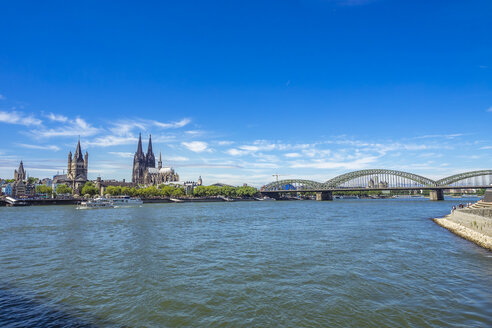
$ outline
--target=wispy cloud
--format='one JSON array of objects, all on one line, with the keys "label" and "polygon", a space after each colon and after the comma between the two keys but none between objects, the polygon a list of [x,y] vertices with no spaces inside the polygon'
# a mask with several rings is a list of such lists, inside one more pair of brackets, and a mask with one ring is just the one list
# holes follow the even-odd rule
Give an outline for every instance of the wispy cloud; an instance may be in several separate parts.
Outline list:
[{"label": "wispy cloud", "polygon": [[492,112],[492,107],[490,107],[485,111],[489,112]]},{"label": "wispy cloud", "polygon": [[285,157],[290,158],[297,158],[302,156],[301,154],[297,153],[288,153],[284,154]]},{"label": "wispy cloud", "polygon": [[191,122],[191,120],[187,118],[185,118],[177,122],[165,123],[164,123],[157,121],[153,121],[153,124],[158,127],[166,129],[173,128],[179,128],[183,127],[187,125]]},{"label": "wispy cloud", "polygon": [[200,152],[210,151],[210,150],[207,143],[202,141],[192,141],[190,142],[182,142],[181,144],[189,150],[193,152],[202,153]]},{"label": "wispy cloud", "polygon": [[426,135],[414,137],[413,139],[426,139],[437,138],[452,139],[457,138],[463,136],[467,135],[466,134],[460,133],[456,133],[454,134],[442,134]]},{"label": "wispy cloud", "polygon": [[136,144],[138,140],[136,137],[127,137],[123,136],[123,137],[111,135],[107,135],[107,136],[98,137],[90,141],[86,142],[86,146],[105,147],[121,145],[125,145]]},{"label": "wispy cloud", "polygon": [[109,154],[120,157],[125,158],[130,158],[134,157],[134,154],[130,152],[108,152]]},{"label": "wispy cloud", "polygon": [[4,95],[0,94],[0,100],[5,100],[6,98]]},{"label": "wispy cloud", "polygon": [[350,161],[339,162],[335,161],[329,161],[315,160],[308,162],[300,162],[294,163],[289,166],[292,168],[305,168],[328,169],[336,169],[359,170],[365,168],[367,168],[369,164],[375,163],[379,157],[375,156],[369,156],[365,157]]},{"label": "wispy cloud", "polygon": [[58,115],[53,113],[49,113],[47,116],[51,121],[60,122],[62,122],[63,123],[68,121],[68,117],[62,115]]},{"label": "wispy cloud", "polygon": [[189,159],[189,158],[182,156],[167,156],[162,159],[166,161],[177,162],[181,162],[188,161]]},{"label": "wispy cloud", "polygon": [[83,119],[78,117],[74,120],[68,120],[66,125],[62,126],[58,128],[45,129],[41,129],[30,131],[33,135],[46,138],[55,137],[85,136],[92,136],[100,132],[99,128],[94,127]]},{"label": "wispy cloud", "polygon": [[42,121],[38,119],[31,115],[26,115],[23,113],[14,111],[8,112],[4,111],[0,111],[0,122],[11,124],[16,124],[28,126],[38,126],[42,124]]},{"label": "wispy cloud", "polygon": [[23,148],[32,149],[46,150],[59,151],[60,149],[61,148],[55,145],[35,145],[29,144],[17,143],[17,145]]}]

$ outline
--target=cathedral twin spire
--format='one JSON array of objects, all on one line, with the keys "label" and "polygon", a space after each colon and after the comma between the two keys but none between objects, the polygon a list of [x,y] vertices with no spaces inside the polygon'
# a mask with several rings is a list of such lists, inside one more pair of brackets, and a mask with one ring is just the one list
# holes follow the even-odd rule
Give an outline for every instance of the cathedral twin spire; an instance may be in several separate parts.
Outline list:
[{"label": "cathedral twin spire", "polygon": [[155,168],[155,158],[152,147],[152,143],[151,136],[149,136],[149,140],[147,152],[148,153],[144,154],[142,145],[141,134],[139,134],[139,138],[138,143],[137,150],[134,157],[134,161],[132,179],[133,183],[143,183],[143,179],[144,173],[147,168]]}]

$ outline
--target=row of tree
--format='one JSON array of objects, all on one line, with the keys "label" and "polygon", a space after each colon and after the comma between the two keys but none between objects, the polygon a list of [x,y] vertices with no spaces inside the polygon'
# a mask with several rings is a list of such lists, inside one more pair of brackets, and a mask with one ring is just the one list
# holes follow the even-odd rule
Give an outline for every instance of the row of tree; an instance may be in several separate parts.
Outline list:
[{"label": "row of tree", "polygon": [[[113,196],[120,195],[124,195],[144,197],[180,197],[185,195],[185,190],[180,186],[166,185],[162,184],[157,187],[153,186],[142,188],[135,188],[116,186],[108,186],[106,189],[106,193]],[[193,191],[193,196],[198,197],[212,197],[216,196],[233,197],[239,197],[241,198],[254,196],[258,194],[258,190],[255,188],[247,186],[238,187],[226,186],[221,187],[217,186],[196,186]],[[86,194],[83,187],[82,194]]]},{"label": "row of tree", "polygon": [[36,190],[35,188],[37,194],[44,194],[48,195],[55,194],[71,194],[73,189],[63,184],[56,186],[56,192],[53,191],[51,187],[44,185],[40,185],[36,186]]},{"label": "row of tree", "polygon": [[230,186],[221,186],[223,187],[215,186],[199,186],[194,188],[193,195],[197,197],[211,197],[215,196],[236,197],[242,198],[249,197],[253,197],[259,193],[257,189],[253,187],[247,186],[236,187]]},{"label": "row of tree", "polygon": [[183,188],[178,186],[160,185],[159,187],[153,186],[142,188],[129,187],[113,186],[108,186],[106,189],[106,193],[112,195],[112,196],[121,195],[135,196],[147,198],[150,197],[180,197],[185,195],[185,192]]}]

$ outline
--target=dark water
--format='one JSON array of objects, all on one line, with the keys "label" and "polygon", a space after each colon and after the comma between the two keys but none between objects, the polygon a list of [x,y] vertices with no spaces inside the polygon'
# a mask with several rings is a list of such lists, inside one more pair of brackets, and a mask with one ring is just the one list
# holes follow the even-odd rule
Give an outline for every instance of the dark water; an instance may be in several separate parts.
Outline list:
[{"label": "dark water", "polygon": [[0,327],[17,327],[106,327],[110,326],[141,327],[347,327],[484,327],[492,325],[492,254],[436,225],[429,218],[443,215],[460,200],[437,202],[422,200],[337,200],[332,202],[264,202],[165,204],[145,205],[141,208],[109,209],[79,211],[70,206],[15,208],[0,208]]}]

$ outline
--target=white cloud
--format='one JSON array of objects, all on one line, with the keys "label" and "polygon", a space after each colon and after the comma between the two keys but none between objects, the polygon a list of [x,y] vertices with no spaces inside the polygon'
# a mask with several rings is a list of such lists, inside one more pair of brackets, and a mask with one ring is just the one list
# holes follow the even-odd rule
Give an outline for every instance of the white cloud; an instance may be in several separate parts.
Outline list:
[{"label": "white cloud", "polygon": [[156,121],[152,121],[154,125],[165,129],[174,128],[179,128],[183,127],[187,125],[191,122],[191,120],[187,118],[185,118],[181,120],[182,121],[168,123],[164,123]]},{"label": "white cloud", "polygon": [[42,121],[36,118],[31,115],[25,115],[25,114],[13,111],[12,112],[0,111],[0,122],[12,124],[16,124],[28,126],[34,125],[38,126],[42,124]]},{"label": "white cloud", "polygon": [[132,121],[120,121],[112,124],[114,126],[109,129],[109,130],[116,135],[121,136],[129,136],[134,129],[137,128],[141,130],[145,130],[148,128],[147,127],[144,123],[140,122]]},{"label": "white cloud", "polygon": [[54,145],[35,145],[18,143],[17,145],[21,147],[31,149],[50,150],[55,151],[59,151],[60,149],[58,146]]},{"label": "white cloud", "polygon": [[225,140],[226,141],[218,141],[218,144],[222,146],[229,145],[233,144],[234,143],[233,141],[229,141]]},{"label": "white cloud", "polygon": [[191,151],[201,153],[199,152],[210,151],[206,142],[198,141],[194,141],[190,142],[182,142],[181,144]]},{"label": "white cloud", "polygon": [[134,157],[134,154],[130,152],[108,152],[109,154],[124,158],[130,158]]},{"label": "white cloud", "polygon": [[492,112],[492,107],[489,107],[487,110],[487,112]]},{"label": "white cloud", "polygon": [[66,116],[54,114],[55,113],[50,113],[47,117],[52,121],[59,122],[65,123],[68,119]]},{"label": "white cloud", "polygon": [[229,155],[236,156],[241,156],[247,154],[248,154],[248,152],[243,150],[240,150],[233,148],[229,149],[225,152],[229,154]]},{"label": "white cloud", "polygon": [[443,134],[427,135],[419,136],[412,139],[427,139],[431,138],[444,139],[452,139],[466,135],[462,133],[458,133],[454,134]]},{"label": "white cloud", "polygon": [[100,129],[93,127],[83,119],[78,117],[74,120],[69,120],[67,125],[54,129],[39,130],[31,131],[34,135],[47,138],[54,137],[82,136],[91,136],[96,134],[100,132]]},{"label": "white cloud", "polygon": [[168,161],[181,162],[188,161],[189,159],[189,158],[182,156],[167,156],[162,159]]},{"label": "white cloud", "polygon": [[484,146],[479,149],[484,150],[492,149],[492,146]]},{"label": "white cloud", "polygon": [[289,167],[294,168],[304,168],[327,169],[341,169],[339,168],[350,170],[357,170],[362,169],[367,167],[367,165],[376,162],[379,157],[373,156],[369,156],[361,158],[351,161],[344,161],[340,162],[334,161],[327,161],[317,160],[309,162],[300,162],[294,163]]},{"label": "white cloud", "polygon": [[105,147],[113,146],[122,145],[136,144],[138,140],[136,137],[122,137],[118,136],[108,135],[109,136],[98,137],[93,140],[86,143],[88,146]]},{"label": "white cloud", "polygon": [[285,157],[290,158],[297,158],[302,156],[301,154],[297,153],[288,153],[284,154]]},{"label": "white cloud", "polygon": [[204,134],[204,131],[196,130],[188,130],[190,131],[185,131],[185,133],[189,135],[193,135],[195,136]]}]

